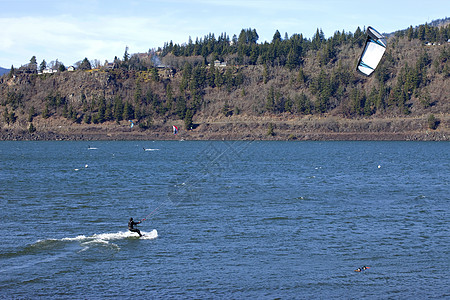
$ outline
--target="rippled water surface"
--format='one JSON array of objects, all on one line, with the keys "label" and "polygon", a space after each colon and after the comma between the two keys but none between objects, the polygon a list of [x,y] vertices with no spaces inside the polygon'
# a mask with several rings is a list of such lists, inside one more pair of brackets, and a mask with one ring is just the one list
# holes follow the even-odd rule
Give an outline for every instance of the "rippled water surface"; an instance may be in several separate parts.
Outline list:
[{"label": "rippled water surface", "polygon": [[[0,142],[0,235],[0,298],[46,298],[59,299],[144,297],[149,298],[268,299],[279,298],[385,298],[414,299],[450,297],[449,279],[450,142],[240,142],[140,141],[129,142]],[[126,230],[129,217],[137,219],[147,218],[139,227],[145,234],[143,239]],[[371,268],[360,273],[353,270],[365,265]]]}]

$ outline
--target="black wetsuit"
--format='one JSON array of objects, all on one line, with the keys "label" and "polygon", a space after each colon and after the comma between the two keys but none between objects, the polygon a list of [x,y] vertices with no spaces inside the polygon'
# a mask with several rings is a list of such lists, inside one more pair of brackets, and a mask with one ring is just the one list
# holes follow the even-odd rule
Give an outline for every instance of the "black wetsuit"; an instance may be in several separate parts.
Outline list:
[{"label": "black wetsuit", "polygon": [[135,228],[134,229],[134,225],[136,225],[142,222],[138,221],[140,222],[135,222],[131,219],[128,223],[128,227],[129,231],[134,232],[136,232],[140,235],[138,236],[142,236],[142,235],[139,229]]}]

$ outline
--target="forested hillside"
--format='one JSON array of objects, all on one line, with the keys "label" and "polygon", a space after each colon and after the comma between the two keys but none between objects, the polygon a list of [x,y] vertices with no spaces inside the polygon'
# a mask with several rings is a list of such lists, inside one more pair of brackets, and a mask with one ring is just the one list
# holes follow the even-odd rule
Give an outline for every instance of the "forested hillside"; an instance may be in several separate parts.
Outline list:
[{"label": "forested hillside", "polygon": [[[271,42],[259,43],[256,29],[245,29],[231,38],[225,33],[216,38],[213,33],[181,45],[168,42],[161,48],[144,53],[130,55],[127,48],[121,59],[117,58],[112,63],[101,66],[86,59],[78,64],[78,69],[70,73],[61,62],[56,73],[37,74],[44,64],[38,65],[34,56],[26,66],[0,77],[0,125],[4,139],[19,134],[34,134],[47,131],[59,132],[57,128],[68,127],[94,131],[106,126],[122,128],[131,121],[137,125],[135,129],[154,137],[151,132],[164,132],[169,124],[184,125],[196,138],[216,138],[208,133],[224,130],[219,137],[240,138],[236,133],[254,125],[266,133],[258,138],[278,135],[292,139],[305,137],[304,133],[315,131],[336,133],[366,131],[375,134],[400,131],[416,132],[441,131],[440,140],[448,131],[450,104],[450,26],[446,19],[435,27],[427,24],[393,33],[388,36],[388,48],[378,68],[371,77],[365,77],[354,71],[366,37],[365,30],[358,28],[354,33],[337,31],[329,38],[319,29],[310,40],[301,34],[283,35],[276,31]],[[396,119],[400,123],[393,128]]]}]

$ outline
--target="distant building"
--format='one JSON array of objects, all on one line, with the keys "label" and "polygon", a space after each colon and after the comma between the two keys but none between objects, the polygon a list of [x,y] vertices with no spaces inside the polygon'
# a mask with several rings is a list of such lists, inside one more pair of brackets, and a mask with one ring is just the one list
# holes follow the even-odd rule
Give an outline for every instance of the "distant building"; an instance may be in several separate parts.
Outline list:
[{"label": "distant building", "polygon": [[[219,60],[215,60],[214,63],[214,67],[226,67],[227,65],[227,63],[225,62],[220,62]],[[209,65],[211,65],[210,63]]]},{"label": "distant building", "polygon": [[50,68],[45,68],[47,69],[44,69],[42,73],[45,74],[57,73],[58,71],[58,70]]},{"label": "distant building", "polygon": [[111,70],[116,68],[116,64],[114,63],[104,63],[106,64],[102,67],[107,70]]},{"label": "distant building", "polygon": [[159,76],[160,76],[163,78],[173,78],[175,74],[175,70],[172,68],[168,67],[164,65],[158,65],[156,68]]},{"label": "distant building", "polygon": [[73,72],[74,70],[75,72],[75,67],[73,66],[69,66],[67,69],[67,71]]}]

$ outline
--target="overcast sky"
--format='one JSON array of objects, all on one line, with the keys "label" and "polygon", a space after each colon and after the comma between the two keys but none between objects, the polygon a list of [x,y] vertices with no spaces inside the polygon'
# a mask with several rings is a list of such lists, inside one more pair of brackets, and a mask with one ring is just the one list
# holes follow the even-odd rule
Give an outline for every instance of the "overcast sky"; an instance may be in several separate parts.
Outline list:
[{"label": "overcast sky", "polygon": [[306,0],[253,0],[249,1],[241,0],[134,0],[129,1],[101,0],[0,0],[0,66],[5,68],[18,67],[29,62],[32,56],[37,56],[38,65],[44,58],[48,62],[58,59],[68,66],[85,58],[112,61],[115,56],[122,58],[127,45],[130,53],[146,52],[150,49],[161,47],[170,40],[179,44],[186,43],[190,36],[194,42],[197,37],[202,38],[211,32],[217,37],[225,31],[231,38],[234,34],[238,36],[242,28],[255,28],[259,36],[258,43],[271,40],[277,29],[284,38],[286,31],[289,37],[295,33],[301,33],[307,38],[312,38],[317,28],[321,28],[327,37],[333,35],[336,30],[354,32],[358,26],[362,27],[372,26],[381,32],[390,32],[447,17],[450,12],[450,0],[376,0],[372,1],[364,0]]}]

